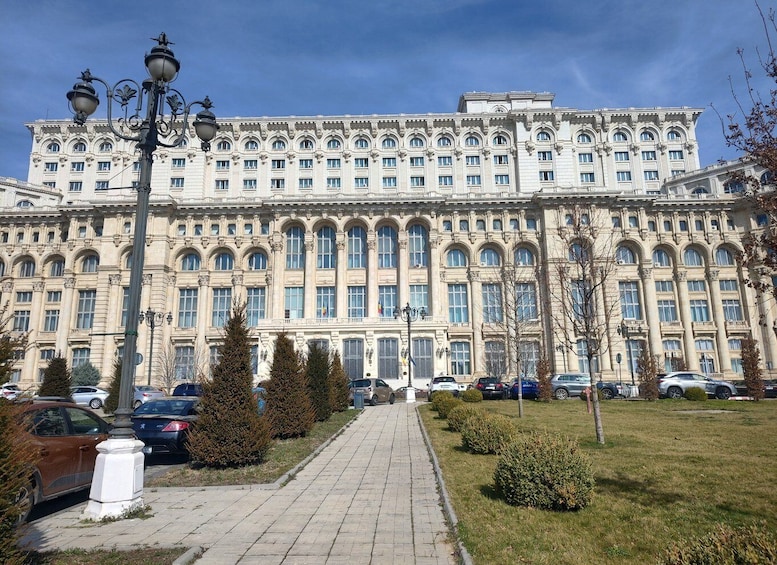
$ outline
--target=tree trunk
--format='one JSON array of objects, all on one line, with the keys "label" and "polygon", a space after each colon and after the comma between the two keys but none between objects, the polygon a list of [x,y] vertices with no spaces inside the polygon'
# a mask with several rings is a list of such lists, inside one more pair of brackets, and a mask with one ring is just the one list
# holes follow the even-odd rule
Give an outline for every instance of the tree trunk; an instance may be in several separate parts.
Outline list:
[{"label": "tree trunk", "polygon": [[593,355],[590,354],[590,348],[589,350],[588,358],[589,370],[589,375],[591,383],[591,388],[590,397],[592,401],[597,442],[602,445],[605,444],[605,439],[601,417],[599,397],[593,369]]}]

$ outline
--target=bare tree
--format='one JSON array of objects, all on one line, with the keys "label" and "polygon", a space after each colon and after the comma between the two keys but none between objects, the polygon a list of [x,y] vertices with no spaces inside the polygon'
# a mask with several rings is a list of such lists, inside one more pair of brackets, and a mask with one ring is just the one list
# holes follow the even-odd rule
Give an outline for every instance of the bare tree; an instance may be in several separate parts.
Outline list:
[{"label": "bare tree", "polygon": [[178,383],[182,381],[200,382],[207,378],[207,370],[208,354],[195,346],[193,357],[183,360],[180,355],[180,351],[170,339],[158,355],[156,361],[159,371],[158,375],[159,383],[169,395]]},{"label": "bare tree", "polygon": [[[606,212],[591,206],[577,206],[573,209],[568,210],[558,231],[561,244],[560,252],[566,255],[556,264],[555,270],[548,270],[548,277],[557,277],[559,284],[548,284],[554,303],[550,313],[555,333],[560,335],[565,345],[577,354],[585,357],[592,387],[596,387],[595,374],[598,360],[609,348],[611,320],[618,305],[616,283],[613,279],[616,268],[614,234],[609,224],[609,217]],[[598,394],[591,394],[597,441],[601,444],[605,443]]]}]

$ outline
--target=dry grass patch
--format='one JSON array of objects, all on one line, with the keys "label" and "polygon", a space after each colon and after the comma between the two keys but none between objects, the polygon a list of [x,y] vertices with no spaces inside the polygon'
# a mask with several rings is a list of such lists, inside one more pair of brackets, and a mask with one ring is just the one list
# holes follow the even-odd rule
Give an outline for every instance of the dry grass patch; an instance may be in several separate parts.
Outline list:
[{"label": "dry grass patch", "polygon": [[686,412],[691,406],[688,401],[633,402],[612,400],[601,404],[607,445],[596,444],[593,420],[582,402],[525,403],[525,417],[518,420],[516,402],[490,402],[490,409],[513,417],[521,431],[552,431],[575,439],[592,459],[597,484],[591,506],[577,513],[561,513],[511,507],[495,495],[493,475],[498,456],[466,453],[461,447],[461,438],[425,407],[421,408],[423,420],[432,439],[460,525],[461,538],[477,565],[528,563],[539,565],[635,564],[652,563],[671,542],[704,535],[720,523],[738,525],[762,520],[777,530],[777,491],[773,488],[777,478],[774,455],[777,450],[777,402],[745,403],[709,400],[702,409]]},{"label": "dry grass patch", "polygon": [[347,410],[343,412],[335,413],[325,422],[317,422],[311,431],[305,437],[275,441],[267,454],[265,462],[261,464],[230,469],[217,469],[184,467],[173,469],[163,475],[146,482],[145,487],[178,487],[215,486],[272,483],[289,471],[311,454],[326,441],[337,434],[344,426],[357,417],[360,411],[356,410]]},{"label": "dry grass patch", "polygon": [[30,555],[28,565],[146,565],[150,564],[157,565],[169,565],[189,549],[185,547],[177,547],[175,548],[140,548],[129,551],[107,550],[91,550],[75,549],[42,553],[37,553]]}]

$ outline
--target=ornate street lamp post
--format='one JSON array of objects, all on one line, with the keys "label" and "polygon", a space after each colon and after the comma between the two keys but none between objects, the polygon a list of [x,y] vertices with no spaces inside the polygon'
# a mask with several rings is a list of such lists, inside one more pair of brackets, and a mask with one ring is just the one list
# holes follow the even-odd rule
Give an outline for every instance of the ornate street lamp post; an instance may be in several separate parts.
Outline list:
[{"label": "ornate street lamp post", "polygon": [[[636,386],[634,368],[631,334],[631,330],[624,320],[617,329],[618,334],[622,336],[625,340],[627,349],[628,361],[630,369],[632,384],[632,386]],[[636,331],[641,332],[641,327],[638,327]]]},{"label": "ornate street lamp post", "polygon": [[[142,506],[143,464],[142,443],[135,439],[131,420],[135,364],[146,234],[149,206],[150,185],[154,151],[159,147],[176,147],[186,139],[190,111],[194,105],[203,107],[192,124],[202,143],[202,149],[207,152],[218,128],[209,98],[187,104],[181,93],[170,86],[177,76],[180,64],[169,47],[167,36],[162,32],[156,40],[158,44],[144,58],[149,77],[140,84],[132,79],[123,79],[112,85],[92,75],[88,69],[81,73],[80,80],[67,95],[75,123],[83,125],[100,103],[93,82],[101,83],[106,89],[108,127],[116,137],[136,143],[139,154],[140,173],[135,216],[134,234],[118,407],[110,438],[98,446],[98,456],[88,505],[83,514],[93,519],[121,516],[126,511]],[[113,103],[120,104],[121,116],[113,117]],[[165,105],[170,114],[165,116]]]},{"label": "ornate street lamp post", "polygon": [[415,403],[415,390],[412,386],[412,365],[413,361],[412,356],[411,324],[419,318],[423,320],[426,316],[426,311],[423,307],[419,308],[411,307],[408,302],[405,307],[400,310],[397,306],[394,311],[394,318],[403,320],[407,323],[408,345],[407,351],[408,365],[408,379],[406,397],[406,403]]},{"label": "ornate street lamp post", "polygon": [[144,322],[149,326],[150,330],[149,353],[147,361],[148,368],[147,371],[147,385],[151,386],[154,333],[156,324],[166,320],[168,325],[172,324],[173,316],[169,311],[166,316],[161,312],[155,312],[149,308],[144,314],[142,311],[139,315],[139,322],[142,323]]}]

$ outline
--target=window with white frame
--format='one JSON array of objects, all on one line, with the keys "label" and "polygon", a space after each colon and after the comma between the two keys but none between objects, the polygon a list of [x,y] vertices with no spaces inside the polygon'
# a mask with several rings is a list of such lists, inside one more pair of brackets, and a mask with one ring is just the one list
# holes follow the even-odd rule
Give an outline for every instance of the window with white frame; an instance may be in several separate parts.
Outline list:
[{"label": "window with white frame", "polygon": [[178,325],[179,328],[196,328],[198,303],[198,289],[185,289],[183,288],[179,290]]},{"label": "window with white frame", "polygon": [[396,177],[392,176],[388,177],[383,177],[382,180],[382,187],[385,188],[396,188],[397,186],[397,181]]},{"label": "window with white frame", "polygon": [[94,323],[94,319],[96,302],[96,290],[89,289],[87,290],[80,290],[78,300],[76,322],[76,329],[91,329]]},{"label": "window with white frame", "polygon": [[293,226],[286,231],[286,268],[290,270],[300,270],[304,269],[305,255],[304,241],[305,237],[303,229],[298,226]]},{"label": "window with white frame", "polygon": [[696,299],[690,301],[691,318],[693,322],[710,322],[710,314],[707,300]]},{"label": "window with white frame", "polygon": [[622,317],[626,319],[640,320],[642,319],[638,285],[636,281],[619,281],[619,296],[621,305]]},{"label": "window with white frame", "polygon": [[184,187],[185,180],[184,177],[171,177],[170,182],[170,188],[177,189],[185,188]]},{"label": "window with white frame", "polygon": [[722,302],[724,318],[727,321],[742,321],[744,318],[740,300],[734,299],[723,299]]},{"label": "window with white frame", "polygon": [[659,317],[659,321],[668,323],[678,321],[676,303],[674,299],[660,299],[656,301]]},{"label": "window with white frame", "polygon": [[630,171],[617,171],[616,174],[616,178],[617,182],[629,182],[632,180],[632,176]]},{"label": "window with white frame", "polygon": [[581,172],[580,175],[580,182],[585,184],[588,183],[594,183],[595,181],[595,174],[592,172]]},{"label": "window with white frame", "polygon": [[265,319],[266,299],[266,287],[248,287],[247,290],[246,317],[247,325],[250,327],[256,327],[261,319]]},{"label": "window with white frame", "polygon": [[316,319],[330,319],[336,317],[336,290],[334,286],[321,286],[316,288]]},{"label": "window with white frame", "polygon": [[287,319],[300,319],[304,318],[304,287],[284,287],[284,314]]},{"label": "window with white frame", "polygon": [[392,379],[399,378],[399,341],[395,338],[378,338],[377,344],[378,378],[385,379]]},{"label": "window with white frame", "polygon": [[466,323],[469,321],[468,310],[468,297],[467,284],[448,284],[449,323]]},{"label": "window with white frame", "polygon": [[349,318],[360,319],[366,317],[366,287],[362,286],[347,286],[347,317]]},{"label": "window with white frame", "polygon": [[225,326],[230,316],[230,311],[232,296],[232,288],[213,288],[213,296],[211,326],[216,327],[221,327]]},{"label": "window with white frame", "polygon": [[196,378],[195,371],[195,350],[193,346],[188,345],[186,346],[179,346],[175,347],[174,364],[175,368],[174,370],[176,380],[185,381],[192,381]]},{"label": "window with white frame", "polygon": [[479,166],[480,164],[480,156],[476,155],[469,155],[465,157],[465,164],[468,166]]},{"label": "window with white frame", "polygon": [[466,185],[469,186],[480,186],[481,184],[481,176],[479,175],[467,175],[466,178]]},{"label": "window with white frame", "polygon": [[397,232],[391,226],[382,226],[378,229],[377,236],[378,262],[378,268],[396,268],[397,264]]},{"label": "window with white frame", "polygon": [[470,342],[456,341],[450,343],[451,356],[450,359],[450,370],[453,375],[471,375],[471,363]]},{"label": "window with white frame", "polygon": [[318,231],[317,236],[317,269],[334,269],[336,266],[336,257],[335,234],[334,229],[329,226],[325,226]]},{"label": "window with white frame", "polygon": [[429,305],[429,289],[427,284],[414,284],[409,286],[410,294],[410,306],[420,309],[423,308],[427,313],[430,312]]},{"label": "window with white frame", "polygon": [[582,164],[588,164],[593,163],[593,154],[589,152],[580,152],[582,153],[578,153],[578,162]]},{"label": "window with white frame", "polygon": [[58,326],[60,314],[60,310],[56,309],[46,309],[44,317],[44,325],[43,332],[55,332],[58,330]]},{"label": "window with white frame", "polygon": [[484,357],[486,374],[490,377],[494,377],[502,381],[505,377],[507,372],[507,361],[504,341],[486,341],[484,344]]},{"label": "window with white frame", "polygon": [[348,231],[347,250],[347,260],[349,269],[361,269],[366,268],[367,255],[366,252],[367,247],[366,240],[366,231],[360,226],[355,226]]},{"label": "window with white frame", "polygon": [[74,369],[90,360],[90,356],[91,352],[90,348],[83,347],[81,348],[73,348],[73,356],[71,366]]},{"label": "window with white frame", "polygon": [[502,289],[501,284],[495,283],[484,283],[482,286],[482,314],[484,323],[501,323],[503,320]]},{"label": "window with white frame", "polygon": [[409,264],[413,267],[428,267],[428,240],[426,228],[419,224],[413,224],[408,230],[408,248]]},{"label": "window with white frame", "polygon": [[299,168],[307,170],[308,169],[312,169],[313,167],[313,160],[311,159],[300,159],[299,162]]},{"label": "window with white frame", "polygon": [[517,321],[524,322],[538,319],[538,315],[536,295],[536,287],[534,282],[519,282],[515,284],[515,317]]},{"label": "window with white frame", "polygon": [[379,285],[378,290],[378,314],[380,317],[391,318],[398,304],[397,291],[396,285]]},{"label": "window with white frame", "polygon": [[452,156],[438,156],[437,159],[438,166],[444,166],[442,167],[452,166]]}]

